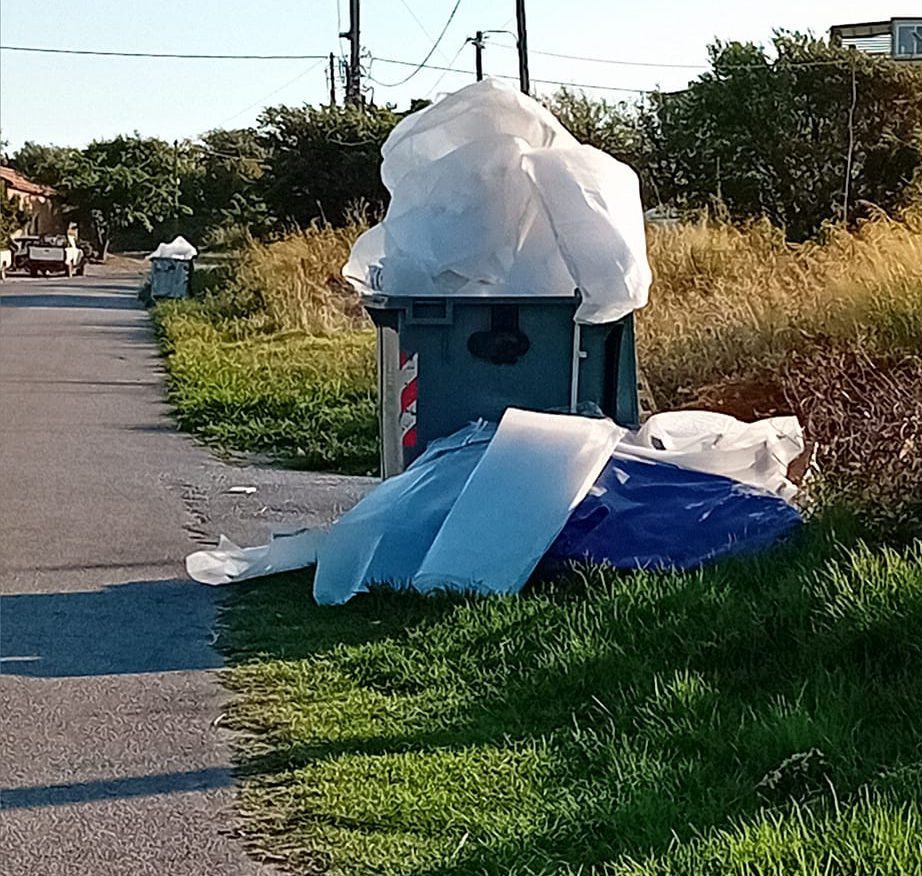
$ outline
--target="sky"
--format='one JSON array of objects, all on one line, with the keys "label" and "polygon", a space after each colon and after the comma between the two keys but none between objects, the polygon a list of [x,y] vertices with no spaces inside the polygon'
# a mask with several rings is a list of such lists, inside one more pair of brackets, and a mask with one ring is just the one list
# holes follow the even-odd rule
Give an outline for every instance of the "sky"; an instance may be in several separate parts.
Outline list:
[{"label": "sky", "polygon": [[[253,123],[263,106],[328,102],[329,87],[325,60],[207,60],[147,59],[31,54],[3,50],[0,54],[0,134],[13,151],[25,141],[81,146],[93,139],[134,132],[170,140],[191,138],[216,127],[242,127]],[[920,14],[919,0],[843,0],[804,0],[680,2],[676,0],[526,0],[531,78],[599,86],[586,92],[613,100],[634,99],[631,89],[682,88],[698,71],[671,66],[634,66],[563,59],[541,53],[549,52],[655,65],[704,65],[713,39],[768,42],[777,27],[825,35],[830,25]],[[348,29],[348,0],[185,0],[41,0],[0,0],[0,44],[110,51],[237,54],[339,55],[349,48],[337,34]],[[362,45],[374,101],[405,108],[413,97],[434,97],[473,81],[473,74],[422,70],[403,85],[395,85],[415,68],[388,63],[384,58],[418,64],[426,56],[446,22],[456,0],[366,0],[362,4]],[[515,30],[515,0],[462,0],[429,64],[473,70],[473,50],[464,40],[478,30]],[[487,75],[517,76],[514,36],[500,32],[489,36],[483,62]],[[550,94],[556,86],[534,81],[534,90]]]}]

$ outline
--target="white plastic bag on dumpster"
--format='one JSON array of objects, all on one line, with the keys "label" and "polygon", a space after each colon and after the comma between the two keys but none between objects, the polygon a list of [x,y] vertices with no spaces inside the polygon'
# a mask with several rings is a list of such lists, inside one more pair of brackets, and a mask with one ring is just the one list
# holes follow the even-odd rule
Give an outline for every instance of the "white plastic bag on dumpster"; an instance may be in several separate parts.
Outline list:
[{"label": "white plastic bag on dumpster", "polygon": [[739,482],[766,490],[790,502],[798,491],[787,475],[789,466],[805,449],[803,430],[795,416],[777,417],[747,423],[721,413],[689,410],[659,413],[649,418],[639,430],[627,433],[616,449],[616,454],[670,463],[683,468],[723,476]]},{"label": "white plastic bag on dumpster", "polygon": [[584,297],[576,321],[594,323],[618,319],[646,303],[651,277],[646,255],[638,177],[631,169],[592,147],[579,145],[548,110],[529,97],[493,79],[468,86],[398,123],[383,147],[382,178],[392,197],[385,219],[358,239],[342,272],[360,292],[425,295],[568,295],[577,287]]},{"label": "white plastic bag on dumpster", "polygon": [[171,243],[161,242],[155,251],[146,256],[148,260],[159,259],[171,259],[179,261],[190,261],[196,257],[198,252],[195,246],[190,243],[183,236],[177,236]]}]

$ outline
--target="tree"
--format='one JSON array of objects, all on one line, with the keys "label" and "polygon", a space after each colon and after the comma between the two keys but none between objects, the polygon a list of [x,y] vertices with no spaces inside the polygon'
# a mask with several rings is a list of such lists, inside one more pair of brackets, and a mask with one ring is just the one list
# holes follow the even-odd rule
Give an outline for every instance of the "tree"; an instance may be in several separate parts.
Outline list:
[{"label": "tree", "polygon": [[184,153],[187,157],[182,166],[181,181],[182,200],[191,207],[190,231],[194,236],[213,239],[230,235],[258,235],[267,232],[273,223],[258,184],[263,175],[267,154],[255,128],[214,130],[202,135],[199,143],[184,143]]},{"label": "tree", "polygon": [[72,160],[79,150],[69,147],[39,144],[28,140],[11,158],[11,165],[29,179],[39,183],[56,187],[60,180],[63,170]]},{"label": "tree", "polygon": [[168,218],[190,213],[189,208],[181,202],[175,150],[162,140],[135,136],[118,136],[111,140],[97,141],[71,156],[61,174],[58,187],[82,224],[88,223],[94,231],[102,259],[106,257],[113,239],[121,233],[139,229],[151,232],[156,224]]},{"label": "tree", "polygon": [[28,213],[16,198],[9,198],[4,189],[0,186],[0,249],[9,247],[11,238],[14,233],[24,227],[28,221]]},{"label": "tree", "polygon": [[381,146],[401,116],[391,108],[321,107],[282,107],[266,108],[259,119],[260,141],[268,156],[259,188],[270,211],[283,223],[304,227],[318,219],[336,224],[345,220],[351,207],[358,201],[366,201],[374,207],[387,203],[388,195],[380,177]]},{"label": "tree", "polygon": [[825,221],[845,218],[843,208],[851,129],[854,138],[849,185],[852,205],[860,198],[891,212],[899,209],[910,197],[912,177],[922,165],[922,68],[830,46],[809,36],[780,33],[773,38],[774,58],[758,45],[737,43],[717,44],[710,48],[712,69],[679,93],[654,95],[653,162],[651,173],[668,199],[680,205],[702,207],[719,200],[734,218],[765,216],[786,229],[788,236],[799,241],[815,233]]}]

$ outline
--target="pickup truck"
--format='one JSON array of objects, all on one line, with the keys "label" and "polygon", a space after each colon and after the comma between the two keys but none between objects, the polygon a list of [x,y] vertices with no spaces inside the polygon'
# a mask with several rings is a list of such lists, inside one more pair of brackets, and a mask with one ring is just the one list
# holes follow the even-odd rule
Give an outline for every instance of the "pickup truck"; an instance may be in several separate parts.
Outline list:
[{"label": "pickup truck", "polygon": [[77,275],[82,276],[85,270],[86,260],[84,251],[64,238],[63,240],[47,240],[28,244],[25,266],[32,277],[54,273],[63,273],[69,276]]}]

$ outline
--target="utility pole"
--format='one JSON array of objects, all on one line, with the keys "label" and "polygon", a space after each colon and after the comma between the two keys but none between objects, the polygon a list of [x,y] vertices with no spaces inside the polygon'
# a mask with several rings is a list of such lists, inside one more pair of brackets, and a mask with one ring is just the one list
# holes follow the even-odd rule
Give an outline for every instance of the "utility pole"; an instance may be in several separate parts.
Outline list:
[{"label": "utility pole", "polygon": [[519,63],[520,90],[526,94],[530,94],[530,87],[527,51],[527,34],[525,10],[525,0],[516,0],[517,44]]},{"label": "utility pole", "polygon": [[346,102],[357,106],[361,106],[360,57],[360,0],[350,0],[350,30],[340,34],[340,37],[350,40],[350,59],[347,72],[346,83]]},{"label": "utility pole", "polygon": [[173,218],[174,238],[179,232],[179,213],[180,191],[181,182],[179,172],[179,144],[178,140],[174,140],[173,147],[173,169],[174,187],[173,196]]},{"label": "utility pole", "polygon": [[330,107],[336,107],[336,86],[335,57],[333,51],[329,55],[329,76],[330,98]]},{"label": "utility pole", "polygon": [[475,49],[475,59],[476,79],[478,82],[483,80],[483,61],[484,35],[484,31],[477,31],[475,36],[472,42]]}]

